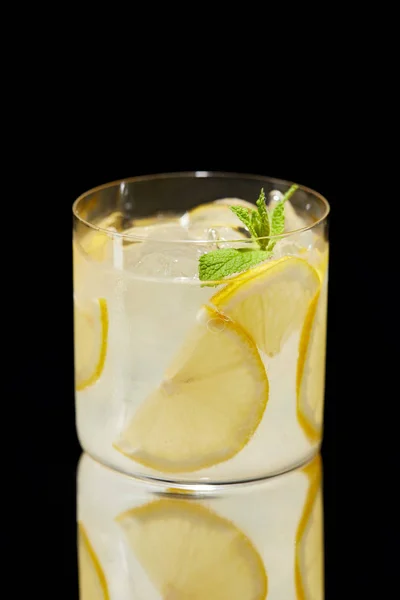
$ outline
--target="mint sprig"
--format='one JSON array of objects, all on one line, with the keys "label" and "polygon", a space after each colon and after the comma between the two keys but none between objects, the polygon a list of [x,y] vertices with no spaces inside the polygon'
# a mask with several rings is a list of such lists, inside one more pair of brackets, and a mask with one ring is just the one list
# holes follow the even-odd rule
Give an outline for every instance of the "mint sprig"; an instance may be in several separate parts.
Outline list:
[{"label": "mint sprig", "polygon": [[199,260],[199,277],[201,281],[218,281],[230,275],[242,272],[271,257],[277,240],[269,238],[273,236],[280,236],[284,231],[285,217],[284,204],[294,193],[299,188],[294,183],[271,211],[267,206],[265,200],[265,194],[263,188],[256,203],[257,209],[250,209],[240,206],[230,206],[230,210],[235,214],[248,230],[254,243],[258,244],[258,248],[231,248],[215,250],[201,256]]},{"label": "mint sprig", "polygon": [[229,275],[241,272],[263,261],[270,257],[272,253],[264,250],[256,250],[248,248],[242,248],[238,249],[228,248],[210,252],[201,256],[199,260],[199,276],[201,281],[217,281]]}]

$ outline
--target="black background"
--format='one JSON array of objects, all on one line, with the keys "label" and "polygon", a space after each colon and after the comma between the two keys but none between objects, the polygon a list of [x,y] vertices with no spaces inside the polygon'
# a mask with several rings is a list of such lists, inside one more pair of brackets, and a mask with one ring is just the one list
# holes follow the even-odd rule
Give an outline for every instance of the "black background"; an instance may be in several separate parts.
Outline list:
[{"label": "black background", "polygon": [[51,134],[44,153],[39,155],[36,176],[29,181],[35,202],[27,200],[25,220],[29,225],[39,218],[39,226],[32,235],[35,245],[25,267],[29,288],[23,281],[15,305],[24,325],[15,347],[18,371],[10,386],[14,398],[24,398],[23,404],[15,403],[18,426],[13,429],[12,455],[17,467],[17,483],[21,489],[12,513],[22,524],[12,562],[20,574],[18,588],[40,589],[40,598],[78,598],[75,545],[75,478],[80,449],[75,433],[73,368],[72,307],[71,204],[77,196],[93,186],[130,176],[169,171],[214,170],[260,174],[298,182],[321,192],[331,203],[330,237],[331,243],[325,428],[323,449],[324,469],[327,600],[359,597],[366,591],[378,590],[383,598],[390,576],[387,547],[391,533],[390,504],[393,496],[388,477],[392,452],[388,430],[389,408],[382,374],[382,349],[386,348],[389,332],[380,325],[388,305],[376,291],[376,279],[384,280],[384,266],[377,266],[376,253],[365,253],[366,236],[376,204],[375,193],[365,193],[365,164],[357,160],[357,148],[348,130],[329,127],[324,117],[312,132],[306,123],[295,130],[272,129],[267,119],[255,125],[242,120],[239,127],[234,118],[224,126],[208,126],[166,116],[160,125],[148,111],[117,126],[104,127],[100,117],[89,132],[83,125]]}]

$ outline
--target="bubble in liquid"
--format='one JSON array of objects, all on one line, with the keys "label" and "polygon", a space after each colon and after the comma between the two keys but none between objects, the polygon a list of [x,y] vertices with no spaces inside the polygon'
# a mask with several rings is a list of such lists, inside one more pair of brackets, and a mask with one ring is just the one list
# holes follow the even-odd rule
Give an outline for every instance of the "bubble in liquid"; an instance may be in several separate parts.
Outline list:
[{"label": "bubble in liquid", "polygon": [[277,190],[272,190],[268,195],[268,204],[272,204],[272,205],[277,203],[281,200],[283,199],[283,193]]},{"label": "bubble in liquid", "polygon": [[221,315],[217,316],[209,319],[207,323],[207,328],[210,332],[215,333],[220,333],[224,331],[229,320],[228,318]]},{"label": "bubble in liquid", "polygon": [[211,241],[216,241],[220,240],[220,235],[216,229],[214,228],[210,228],[208,231],[207,235],[207,239]]}]

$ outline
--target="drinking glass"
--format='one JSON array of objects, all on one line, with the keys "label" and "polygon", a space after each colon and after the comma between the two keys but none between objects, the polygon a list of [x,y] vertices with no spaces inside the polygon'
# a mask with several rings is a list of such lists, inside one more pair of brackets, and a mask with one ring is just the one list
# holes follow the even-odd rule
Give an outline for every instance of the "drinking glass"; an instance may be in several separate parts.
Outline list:
[{"label": "drinking glass", "polygon": [[320,194],[300,185],[264,177],[223,173],[196,172],[146,176],[107,184],[82,194],[73,205],[74,305],[76,406],[77,429],[82,448],[100,462],[128,474],[171,482],[212,483],[247,481],[271,476],[303,464],[317,453],[322,439],[328,270],[328,203]]}]

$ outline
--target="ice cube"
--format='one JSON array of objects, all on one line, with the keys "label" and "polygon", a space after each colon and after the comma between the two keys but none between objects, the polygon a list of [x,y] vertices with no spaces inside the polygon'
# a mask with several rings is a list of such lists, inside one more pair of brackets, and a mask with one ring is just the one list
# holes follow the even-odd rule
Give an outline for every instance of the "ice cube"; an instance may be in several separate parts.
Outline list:
[{"label": "ice cube", "polygon": [[273,259],[278,259],[287,256],[294,256],[305,259],[318,270],[323,270],[327,260],[327,255],[328,249],[326,241],[319,237],[310,230],[288,235],[279,240],[273,250]]},{"label": "ice cube", "polygon": [[134,274],[147,277],[180,278],[198,279],[198,261],[201,255],[209,250],[200,244],[191,243],[188,231],[177,222],[169,222],[142,228],[132,229],[132,233],[148,238],[140,242],[130,241],[125,249],[125,266]]},{"label": "ice cube", "polygon": [[152,244],[151,247],[145,247],[136,257],[135,263],[129,265],[133,273],[145,276],[154,277],[166,277],[198,279],[198,260],[202,253],[199,249],[172,250],[168,248],[160,248],[157,252]]},{"label": "ice cube", "polygon": [[241,228],[217,226],[207,227],[206,225],[201,227],[194,227],[187,229],[191,239],[198,240],[209,241],[210,245],[204,245],[203,249],[205,253],[213,250],[227,248],[231,248],[248,247],[248,243],[250,239],[250,234],[245,230]]},{"label": "ice cube", "polygon": [[292,234],[283,238],[278,240],[274,248],[273,253],[273,258],[276,259],[280,258],[284,256],[304,256],[308,253],[311,248],[308,243],[310,239],[304,238],[304,232],[299,234]]},{"label": "ice cube", "polygon": [[247,208],[252,205],[243,200],[232,198],[223,198],[210,203],[203,204],[195,207],[183,215],[180,220],[182,226],[186,228],[189,237],[194,240],[208,240],[216,243],[209,248],[204,251],[233,247],[232,248],[242,247],[244,245],[241,240],[247,241],[251,236],[241,221],[229,208],[230,205],[243,205],[246,203]]},{"label": "ice cube", "polygon": [[272,190],[268,195],[268,205],[272,208],[280,201],[283,199],[283,193],[278,190]]}]

